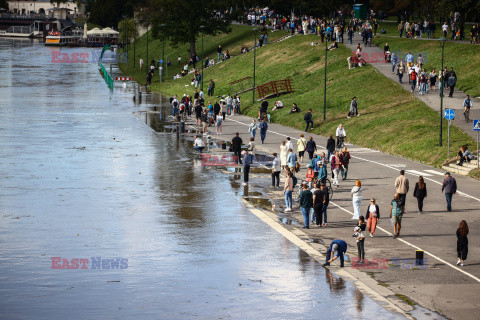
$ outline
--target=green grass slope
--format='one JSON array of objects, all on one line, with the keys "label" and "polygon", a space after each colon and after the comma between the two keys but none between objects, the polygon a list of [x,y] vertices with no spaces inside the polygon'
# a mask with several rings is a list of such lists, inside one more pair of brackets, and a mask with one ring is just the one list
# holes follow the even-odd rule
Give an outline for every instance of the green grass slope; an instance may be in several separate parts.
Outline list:
[{"label": "green grass slope", "polygon": [[[311,42],[318,41],[318,37],[310,36],[296,36],[287,40],[261,48],[257,50],[256,71],[257,85],[274,80],[289,78],[294,81],[295,92],[268,100],[271,109],[275,100],[281,99],[286,107],[279,111],[271,112],[273,122],[300,129],[304,128],[303,114],[312,107],[315,126],[314,132],[327,136],[334,133],[337,126],[343,122],[347,132],[347,141],[366,147],[375,149],[437,166],[441,165],[447,154],[446,139],[446,126],[444,126],[444,147],[438,147],[438,114],[396,84],[379,73],[371,66],[349,70],[346,59],[350,55],[350,51],[341,45],[338,50],[330,51],[328,60],[327,95],[327,119],[323,122],[324,46],[311,46]],[[204,70],[206,87],[209,79],[216,80],[216,96],[230,93],[230,82],[253,74],[253,51]],[[190,94],[195,90],[190,85],[190,76],[185,78],[152,85],[152,90],[172,95]],[[252,91],[241,94],[243,113],[253,117],[257,116],[260,102],[252,103]],[[455,126],[451,129],[451,146],[467,143],[473,144],[473,140]],[[350,101],[353,96],[357,96],[361,117],[346,119]],[[290,107],[295,101],[302,110],[301,114],[288,115]],[[217,100],[207,97],[207,102]]]},{"label": "green grass slope", "polygon": [[[458,78],[457,84],[457,88],[469,94],[474,97],[480,96],[480,87],[478,84],[478,76],[480,68],[480,46],[460,43],[446,42],[444,52],[444,66],[449,68],[453,66]],[[372,40],[374,44],[382,48],[387,41],[392,51],[402,51],[406,54],[410,51],[414,54],[427,54],[427,61],[425,66],[429,72],[433,67],[437,70],[441,68],[442,51],[440,42],[436,41],[396,38],[382,36],[378,36]]]},{"label": "green grass slope", "polygon": [[[228,34],[221,34],[214,36],[205,36],[203,45],[204,47],[204,56],[217,59],[217,49],[220,44],[224,51],[228,49],[231,55],[239,55],[242,45],[253,47],[255,34],[251,27],[242,25],[232,25],[232,32]],[[125,74],[131,76],[140,83],[144,84],[146,76],[145,71],[145,67],[150,64],[146,60],[146,47],[147,39],[145,35],[138,39],[135,45],[135,55],[133,44],[128,52],[128,62],[119,66]],[[165,58],[171,60],[172,66],[168,68],[168,78],[171,79],[175,73],[179,73],[189,58],[189,44],[174,46],[167,40],[165,43]],[[157,59],[162,57],[163,42],[159,39],[152,39],[152,34],[149,32],[149,40],[148,44],[149,48],[149,61],[153,58],[157,61]],[[289,33],[286,31],[280,31],[272,32],[268,30],[268,42],[275,41]],[[199,36],[196,46],[197,53],[201,60],[202,44],[202,40]],[[143,73],[139,69],[139,59],[142,57],[145,63]],[[156,83],[160,81],[157,70],[151,82]],[[178,56],[182,57],[181,66],[178,65]],[[201,63],[197,63],[197,68],[201,67]],[[132,67],[135,59],[136,68]]]}]

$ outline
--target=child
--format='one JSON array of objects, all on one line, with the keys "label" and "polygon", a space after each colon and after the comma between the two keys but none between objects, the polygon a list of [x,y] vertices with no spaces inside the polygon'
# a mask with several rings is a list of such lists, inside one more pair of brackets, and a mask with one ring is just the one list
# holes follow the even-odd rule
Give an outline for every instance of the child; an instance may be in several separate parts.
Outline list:
[{"label": "child", "polygon": [[308,183],[310,190],[312,187],[312,183],[314,179],[315,174],[313,169],[309,164],[308,169],[306,175],[306,180],[304,180]]},{"label": "child", "polygon": [[359,264],[363,264],[365,258],[365,254],[364,245],[365,236],[364,232],[366,228],[365,220],[363,216],[360,216],[358,226],[354,228],[354,236],[356,239],[358,254],[360,260]]}]

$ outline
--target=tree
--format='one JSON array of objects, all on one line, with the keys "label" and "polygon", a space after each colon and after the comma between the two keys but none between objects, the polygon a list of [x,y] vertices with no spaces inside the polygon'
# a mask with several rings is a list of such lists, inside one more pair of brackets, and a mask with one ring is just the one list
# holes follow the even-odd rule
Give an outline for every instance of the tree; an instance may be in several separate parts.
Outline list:
[{"label": "tree", "polygon": [[90,10],[90,17],[89,21],[100,26],[104,27],[111,26],[109,27],[117,26],[119,22],[124,16],[133,17],[134,11],[137,6],[140,7],[145,3],[145,0],[98,0],[93,2],[93,4],[91,0],[87,2],[87,10]]},{"label": "tree", "polygon": [[0,8],[8,9],[8,4],[6,0],[0,0]]},{"label": "tree", "polygon": [[[211,12],[223,8],[227,9],[225,1],[213,0],[198,0],[194,1],[184,0],[148,0],[146,9],[140,16],[141,21],[151,23],[153,36],[157,38],[165,37],[171,41],[174,45],[187,43],[190,44],[190,56],[196,55],[196,41],[202,32],[206,35],[214,35],[222,32],[227,33],[231,31],[229,19],[221,20],[213,17]],[[167,27],[160,27],[163,23]],[[205,28],[201,29],[202,24]]]}]

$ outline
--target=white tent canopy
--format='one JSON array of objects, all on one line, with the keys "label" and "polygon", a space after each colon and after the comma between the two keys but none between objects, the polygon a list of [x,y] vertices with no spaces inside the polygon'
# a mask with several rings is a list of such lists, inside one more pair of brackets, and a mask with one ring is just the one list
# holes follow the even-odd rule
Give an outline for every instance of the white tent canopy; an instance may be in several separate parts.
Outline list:
[{"label": "white tent canopy", "polygon": [[106,28],[101,30],[99,28],[95,28],[93,29],[88,31],[87,34],[89,36],[104,36],[113,35],[117,35],[120,33],[110,28]]}]

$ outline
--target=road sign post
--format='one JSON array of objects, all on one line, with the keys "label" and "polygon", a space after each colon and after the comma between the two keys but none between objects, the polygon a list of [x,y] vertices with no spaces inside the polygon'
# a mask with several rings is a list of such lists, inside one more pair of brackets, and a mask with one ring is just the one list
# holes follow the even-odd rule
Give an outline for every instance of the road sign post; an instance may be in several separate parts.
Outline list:
[{"label": "road sign post", "polygon": [[476,119],[474,120],[473,121],[473,130],[477,132],[477,168],[480,168],[480,164],[479,149],[479,143],[480,125],[480,119]]},{"label": "road sign post", "polygon": [[451,122],[455,117],[455,111],[452,109],[445,109],[444,116],[447,121],[448,119],[448,138],[447,147],[448,159],[450,156],[450,130]]}]

